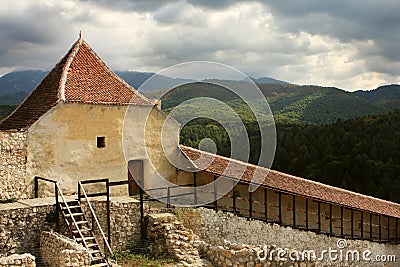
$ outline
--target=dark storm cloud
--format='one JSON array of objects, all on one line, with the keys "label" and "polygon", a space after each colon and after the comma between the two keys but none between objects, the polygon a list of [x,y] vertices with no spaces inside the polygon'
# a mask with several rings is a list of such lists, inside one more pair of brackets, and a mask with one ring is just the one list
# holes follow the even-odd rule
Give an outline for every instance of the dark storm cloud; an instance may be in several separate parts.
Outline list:
[{"label": "dark storm cloud", "polygon": [[353,39],[375,39],[383,37],[390,37],[392,34],[399,33],[400,16],[397,14],[400,9],[400,2],[396,0],[371,1],[359,0],[354,0],[350,1],[344,0],[327,0],[323,1],[315,0],[299,0],[295,1],[289,0],[271,0],[267,5],[271,10],[275,17],[280,19],[277,22],[282,24],[286,30],[296,31],[303,30],[316,34],[331,35],[336,37],[343,41],[349,41]]},{"label": "dark storm cloud", "polygon": [[252,75],[274,75],[293,82],[306,83],[328,82],[351,86],[356,75],[358,84],[366,84],[365,80],[383,81],[389,79],[398,81],[400,60],[400,18],[397,14],[400,7],[398,0],[389,1],[363,0],[272,0],[268,1],[212,0],[76,0],[62,1],[42,0],[25,2],[0,0],[3,8],[0,12],[0,72],[21,68],[49,68],[54,65],[77,37],[79,30],[83,30],[83,36],[104,58],[111,67],[119,69],[138,69],[152,71],[188,60],[214,60],[238,67]]},{"label": "dark storm cloud", "polygon": [[[371,1],[359,0],[327,0],[323,1],[315,0],[273,0],[268,2],[267,6],[273,14],[276,22],[283,31],[298,32],[302,31],[314,34],[324,35],[336,38],[345,43],[374,41],[372,45],[359,47],[359,58],[380,56],[382,60],[389,61],[400,60],[400,18],[399,14],[400,6],[400,1],[396,0]],[[369,69],[377,71],[377,67],[371,65],[375,61],[367,60]],[[382,68],[380,72],[387,73],[386,68]]]},{"label": "dark storm cloud", "polygon": [[[398,13],[400,9],[400,1],[396,0],[350,0],[278,0],[262,1],[240,0],[188,0],[184,1],[158,0],[149,1],[145,0],[80,0],[85,2],[125,10],[154,13],[154,20],[163,23],[179,23],[181,16],[186,10],[183,6],[176,5],[176,3],[186,3],[196,7],[215,9],[223,9],[239,3],[259,2],[266,7],[266,12],[271,12],[275,20],[276,25],[282,30],[296,33],[303,31],[308,33],[329,36],[347,42],[373,40],[380,49],[373,50],[389,60],[399,56],[393,54],[400,47],[400,17]],[[167,6],[170,8],[162,8]]]},{"label": "dark storm cloud", "polygon": [[73,40],[75,35],[77,37],[78,31],[72,26],[75,22],[89,19],[88,13],[82,12],[77,16],[63,14],[66,10],[65,8],[57,5],[39,5],[32,4],[27,5],[22,8],[18,5],[9,12],[3,12],[0,17],[0,67],[6,68],[9,67],[26,69],[27,68],[42,68],[47,69],[51,67],[54,62],[57,62],[63,50],[65,50],[65,40]]},{"label": "dark storm cloud", "polygon": [[[32,8],[27,13],[18,15],[19,14],[14,14],[4,15],[0,17],[0,26],[1,44],[5,41],[16,43],[25,42],[35,44],[41,44],[43,45],[51,43],[56,36],[53,32],[56,21],[52,18],[47,16],[43,16],[44,12],[40,10]],[[40,21],[40,23],[36,22]]]}]

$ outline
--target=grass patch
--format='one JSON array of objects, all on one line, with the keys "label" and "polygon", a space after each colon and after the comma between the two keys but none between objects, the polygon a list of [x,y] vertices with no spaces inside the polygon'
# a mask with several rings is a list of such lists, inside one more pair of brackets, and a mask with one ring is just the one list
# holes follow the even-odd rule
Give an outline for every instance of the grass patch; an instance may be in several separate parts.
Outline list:
[{"label": "grass patch", "polygon": [[174,259],[167,257],[157,257],[157,258],[147,255],[138,254],[134,254],[127,252],[118,252],[120,253],[115,253],[115,259],[117,260],[118,264],[122,266],[123,267],[152,267],[171,266],[175,266],[176,262]]}]

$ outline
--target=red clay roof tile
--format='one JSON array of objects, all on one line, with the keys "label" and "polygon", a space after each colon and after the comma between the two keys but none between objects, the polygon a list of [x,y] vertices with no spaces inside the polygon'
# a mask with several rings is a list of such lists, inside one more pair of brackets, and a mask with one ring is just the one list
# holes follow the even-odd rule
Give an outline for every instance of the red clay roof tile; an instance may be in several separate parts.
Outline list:
[{"label": "red clay roof tile", "polygon": [[273,189],[295,195],[302,196],[325,202],[360,210],[393,217],[400,218],[400,204],[395,203],[364,195],[350,191],[313,181],[257,166],[236,160],[209,153],[181,145],[181,149],[186,156],[201,170],[208,173],[218,175],[222,175],[229,164],[231,170],[227,176],[231,178],[238,179],[246,183],[250,183],[256,170],[265,175],[261,185]]},{"label": "red clay roof tile", "polygon": [[4,119],[0,124],[0,130],[22,130],[28,128],[43,115],[60,101],[71,103],[102,104],[105,105],[128,105],[151,106],[155,105],[154,101],[148,99],[141,94],[112,72],[81,37],[68,52],[38,86],[11,115]]}]

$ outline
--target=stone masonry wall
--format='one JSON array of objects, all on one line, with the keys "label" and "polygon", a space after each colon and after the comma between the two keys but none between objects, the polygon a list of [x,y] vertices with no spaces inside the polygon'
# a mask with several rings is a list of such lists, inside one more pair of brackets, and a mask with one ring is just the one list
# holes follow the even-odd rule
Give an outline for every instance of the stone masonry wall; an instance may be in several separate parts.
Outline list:
[{"label": "stone masonry wall", "polygon": [[0,256],[7,256],[16,253],[30,253],[37,257],[38,257],[39,253],[38,249],[39,245],[39,237],[40,231],[54,229],[56,224],[50,220],[54,214],[54,203],[53,199],[38,199],[22,200],[14,203],[6,204],[0,204]]},{"label": "stone masonry wall", "polygon": [[40,235],[40,251],[42,259],[44,265],[50,267],[73,267],[71,266],[89,267],[91,261],[89,252],[81,245],[77,243],[73,240],[54,232],[43,231]]},{"label": "stone masonry wall", "polygon": [[[55,216],[55,199],[51,197],[45,198],[20,200],[14,203],[0,204],[0,256],[7,256],[16,253],[30,253],[40,259],[39,246],[39,236],[41,231],[48,231],[56,229]],[[111,199],[110,205],[111,221],[111,245],[114,251],[119,251],[126,250],[133,246],[140,238],[140,218],[139,203],[137,200],[127,197],[116,197]],[[91,201],[105,234],[107,235],[106,210],[106,205],[105,200],[99,199]],[[96,238],[101,246],[103,243],[100,238],[99,231],[95,230]],[[86,219],[91,223],[91,217],[87,211],[85,211]],[[63,231],[64,235],[68,236],[68,231]],[[62,218],[60,214],[60,222]]]},{"label": "stone masonry wall", "polygon": [[5,257],[0,257],[0,267],[35,267],[36,265],[35,261],[35,257],[30,254],[26,253],[27,254],[15,254]]},{"label": "stone masonry wall", "polygon": [[198,247],[201,242],[198,237],[199,236],[193,234],[192,230],[185,228],[180,221],[178,221],[175,215],[167,213],[161,213],[159,214],[149,214],[147,217],[147,237],[154,240],[154,245],[150,247],[150,251],[155,252],[163,251],[164,253],[167,252],[184,266],[213,266],[206,260],[200,258]]},{"label": "stone masonry wall", "polygon": [[27,189],[25,181],[26,163],[26,151],[25,147],[26,139],[26,132],[8,132],[0,131],[0,200],[17,199],[22,199],[27,198]]},{"label": "stone masonry wall", "polygon": [[[138,200],[128,197],[112,197],[110,203],[110,214],[111,236],[111,248],[116,251],[121,251],[129,249],[132,246],[141,238],[140,219],[140,206]],[[89,199],[95,212],[106,237],[107,237],[107,211],[105,198],[97,198],[93,199]],[[92,216],[86,203],[82,201],[85,216],[91,226],[92,220]],[[102,237],[96,226],[95,229],[96,240],[100,241],[102,242],[98,242],[100,246],[103,246]]]},{"label": "stone masonry wall", "polygon": [[[234,243],[252,247],[275,248],[280,248],[287,251],[294,250],[301,252],[309,250],[314,250],[318,258],[322,254],[323,250],[335,249],[344,253],[355,250],[361,254],[368,249],[372,253],[371,258],[377,255],[396,256],[396,262],[392,263],[372,262],[374,263],[361,262],[359,266],[398,266],[400,259],[400,245],[380,243],[363,240],[347,240],[307,231],[303,231],[289,227],[285,227],[275,224],[265,223],[261,221],[251,220],[228,213],[202,208],[194,209],[186,209],[182,208],[177,210],[178,217],[180,218],[186,227],[190,229],[211,247],[217,247],[227,243]],[[330,263],[325,261],[325,265]],[[338,247],[339,244],[344,247]],[[353,263],[350,261],[346,263]]]},{"label": "stone masonry wall", "polygon": [[192,230],[184,227],[181,221],[178,221],[176,215],[168,213],[160,213],[158,214],[150,214],[146,216],[147,224],[147,237],[153,240],[153,244],[149,247],[151,251],[160,253],[160,251],[167,252],[184,266],[198,267],[203,266],[216,266],[220,267],[231,266],[237,267],[252,266],[265,267],[274,266],[297,267],[314,267],[313,263],[297,262],[291,262],[290,264],[283,262],[279,262],[276,255],[268,260],[259,259],[259,255],[263,257],[264,249],[260,246],[254,246],[231,243],[226,241],[218,246],[212,245],[200,239],[198,235],[194,234]]},{"label": "stone masonry wall", "polygon": [[[225,241],[223,245],[215,246],[210,245],[203,241],[199,247],[200,249],[213,264],[213,266],[223,267],[227,266],[240,267],[248,266],[267,267],[274,266],[297,267],[314,267],[313,263],[309,262],[280,262],[277,257],[277,255],[273,255],[273,257],[264,259],[263,258],[265,254],[263,248],[259,246],[254,246],[232,243]],[[271,249],[276,249],[275,247],[271,247]]]},{"label": "stone masonry wall", "polygon": [[191,267],[202,267],[214,266],[223,267],[228,266],[239,267],[250,266],[265,267],[274,266],[297,267],[314,267],[313,263],[297,262],[279,262],[276,255],[268,260],[259,259],[259,254],[262,258],[264,251],[261,246],[254,246],[231,243],[226,241],[218,246],[211,245],[205,241],[200,239],[198,235],[194,234],[192,230],[184,227],[181,221],[178,220],[176,215],[168,213],[160,213],[158,214],[150,214],[146,216],[147,224],[147,237],[153,240],[153,245],[150,246],[150,251],[157,252],[161,251],[168,252],[170,256],[174,257],[181,265]]}]

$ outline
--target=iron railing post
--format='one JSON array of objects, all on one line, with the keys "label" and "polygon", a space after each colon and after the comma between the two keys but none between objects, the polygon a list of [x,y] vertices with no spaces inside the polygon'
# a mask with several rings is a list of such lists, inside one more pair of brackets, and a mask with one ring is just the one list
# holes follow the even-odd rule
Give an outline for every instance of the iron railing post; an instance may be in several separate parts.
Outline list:
[{"label": "iron railing post", "polygon": [[266,187],[264,190],[264,212],[265,222],[268,222],[268,195]]},{"label": "iron railing post", "polygon": [[321,232],[321,228],[322,230],[321,225],[321,203],[319,202],[316,204],[318,205],[317,210],[318,208],[318,232]]},{"label": "iron railing post", "polygon": [[236,215],[236,203],[235,190],[235,186],[236,186],[234,181],[233,180],[232,195],[232,200],[233,210]]},{"label": "iron railing post", "polygon": [[354,211],[355,210],[351,209],[351,239],[354,239]]},{"label": "iron railing post", "polygon": [[305,217],[306,223],[306,228],[308,231],[309,227],[309,213],[308,215],[309,211],[309,200],[310,199],[306,198],[306,204],[305,209],[306,209],[305,213],[306,219]]},{"label": "iron railing post", "polygon": [[292,195],[292,222],[294,227],[296,227],[296,199],[295,195]]},{"label": "iron railing post", "polygon": [[[95,214],[95,212],[88,198],[86,191],[82,185],[82,184],[79,180],[78,185],[80,186],[82,193],[82,197],[86,200],[89,210],[90,211],[99,230],[105,246],[104,250],[104,254],[107,254],[106,249],[107,248],[109,252],[112,256],[114,255],[111,248],[106,236],[103,231],[99,221]],[[76,222],[73,216],[67,205],[67,209],[72,218],[73,222],[82,238],[85,245],[83,246],[88,247],[84,240],[82,235],[77,226]],[[106,180],[102,180],[103,183]]]},{"label": "iron railing post", "polygon": [[[333,213],[332,208],[333,210],[332,204],[329,204],[329,231],[332,236],[333,232],[333,221],[332,217]],[[362,225],[361,228],[363,227]]]},{"label": "iron railing post", "polygon": [[34,198],[38,198],[38,178],[36,175],[34,178]]},{"label": "iron railing post", "polygon": [[107,200],[106,204],[107,206],[107,219],[108,237],[108,242],[111,247],[111,230],[110,213],[110,192],[109,183],[109,179],[107,179],[106,182],[106,186]]},{"label": "iron railing post", "polygon": [[170,187],[167,187],[167,208],[170,208]]},{"label": "iron railing post", "polygon": [[370,226],[369,224],[370,228],[370,239],[372,242],[373,238],[373,217],[372,213],[370,213],[370,217],[369,222],[370,220]]},{"label": "iron railing post", "polygon": [[78,199],[79,203],[81,200],[81,187],[78,181]]},{"label": "iron railing post", "polygon": [[278,216],[279,224],[282,224],[282,196],[281,192],[278,192]]},{"label": "iron railing post", "polygon": [[141,236],[143,240],[146,236],[144,224],[144,205],[143,194],[143,190],[141,186],[139,186],[139,190],[140,204],[140,217],[141,235]]},{"label": "iron railing post", "polygon": [[196,172],[194,172],[193,180],[194,192],[194,206],[197,206],[198,202],[197,193],[197,181]]},{"label": "iron railing post", "polygon": [[344,210],[343,206],[341,206],[340,225],[341,237],[344,237],[344,219],[343,221]]},{"label": "iron railing post", "polygon": [[378,221],[379,227],[379,241],[382,241],[382,234],[381,221],[381,217],[383,216],[379,215],[379,223]]},{"label": "iron railing post", "polygon": [[58,233],[60,231],[59,218],[59,206],[58,191],[58,187],[57,183],[54,183],[55,194],[56,204],[55,218],[56,222],[56,229]]},{"label": "iron railing post", "polygon": [[217,189],[217,180],[216,176],[213,176],[214,180],[214,185],[213,183],[214,187],[214,208],[216,212],[218,210],[218,206],[217,197],[218,199],[217,192],[218,192]]},{"label": "iron railing post", "polygon": [[365,212],[361,211],[361,220],[360,225],[361,239],[365,238],[364,237],[364,213]]},{"label": "iron railing post", "polygon": [[249,219],[252,219],[253,208],[252,193],[253,192],[249,191]]}]

